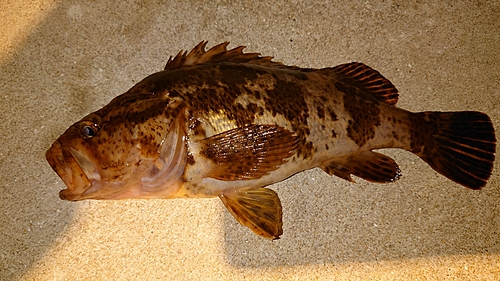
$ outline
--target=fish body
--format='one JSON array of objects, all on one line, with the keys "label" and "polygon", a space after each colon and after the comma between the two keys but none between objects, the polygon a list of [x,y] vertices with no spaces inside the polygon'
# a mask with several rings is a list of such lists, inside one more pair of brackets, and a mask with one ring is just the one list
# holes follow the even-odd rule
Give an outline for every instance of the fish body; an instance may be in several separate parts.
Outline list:
[{"label": "fish body", "polygon": [[46,159],[68,187],[60,192],[60,198],[67,200],[149,198],[219,197],[230,212],[238,221],[263,237],[277,239],[282,233],[282,212],[277,193],[265,187],[301,171],[318,167],[331,174],[353,182],[351,174],[372,182],[393,182],[402,175],[394,159],[372,150],[384,148],[400,148],[413,152],[441,174],[466,187],[478,189],[485,185],[492,171],[496,139],[489,116],[479,112],[429,112],[413,113],[396,107],[398,92],[394,85],[378,72],[361,63],[349,63],[330,68],[308,69],[284,65],[255,53],[242,53],[243,47],[227,50],[227,42],[205,51],[206,42],[202,42],[191,51],[170,58],[164,70],[150,75],[104,107],[71,126],[47,151]]}]

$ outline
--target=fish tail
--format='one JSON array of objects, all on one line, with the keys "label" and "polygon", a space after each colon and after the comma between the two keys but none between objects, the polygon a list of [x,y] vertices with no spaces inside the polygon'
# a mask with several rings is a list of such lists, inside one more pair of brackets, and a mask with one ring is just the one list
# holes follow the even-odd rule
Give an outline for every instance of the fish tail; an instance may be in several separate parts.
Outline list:
[{"label": "fish tail", "polygon": [[418,122],[412,137],[412,151],[438,172],[450,179],[466,187],[473,189],[479,189],[485,185],[491,174],[495,157],[496,141],[494,129],[491,120],[486,114],[480,112],[467,111],[463,112],[424,112],[416,114]]}]

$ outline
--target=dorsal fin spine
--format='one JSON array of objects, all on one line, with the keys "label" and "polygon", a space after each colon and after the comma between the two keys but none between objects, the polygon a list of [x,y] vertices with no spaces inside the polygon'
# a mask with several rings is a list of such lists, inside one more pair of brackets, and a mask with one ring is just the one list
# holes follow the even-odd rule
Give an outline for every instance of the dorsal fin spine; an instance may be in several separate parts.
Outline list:
[{"label": "dorsal fin spine", "polygon": [[244,63],[278,67],[286,67],[281,63],[272,61],[272,57],[268,56],[261,56],[260,53],[243,53],[245,46],[239,46],[230,50],[226,50],[230,42],[225,42],[215,46],[206,51],[205,50],[208,41],[202,41],[192,49],[189,53],[181,51],[174,57],[170,57],[164,69],[166,70],[180,68],[186,66],[190,66],[202,64],[227,62]]}]

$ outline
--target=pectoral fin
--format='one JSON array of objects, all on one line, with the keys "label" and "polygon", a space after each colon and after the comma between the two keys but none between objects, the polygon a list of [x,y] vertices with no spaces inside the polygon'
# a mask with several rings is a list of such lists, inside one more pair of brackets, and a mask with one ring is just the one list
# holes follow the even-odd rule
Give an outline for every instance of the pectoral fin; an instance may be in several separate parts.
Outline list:
[{"label": "pectoral fin", "polygon": [[207,176],[220,180],[228,181],[246,179],[254,179],[259,178],[275,170],[281,165],[286,163],[287,159],[293,155],[297,146],[298,138],[290,131],[282,127],[273,125],[249,125],[224,132],[205,139],[201,142],[203,146],[201,153],[215,164]]},{"label": "pectoral fin", "polygon": [[401,176],[401,172],[396,162],[392,158],[376,152],[370,151],[362,151],[350,157],[342,159],[336,159],[328,163],[324,164],[321,168],[326,172],[337,176],[352,182],[355,181],[350,177],[353,175],[360,177],[370,182],[383,183],[395,181]]},{"label": "pectoral fin", "polygon": [[263,237],[271,239],[279,239],[279,236],[283,233],[282,228],[282,210],[280,200],[276,193],[272,190],[265,188],[243,188],[229,191],[219,196],[222,201],[231,214],[235,217],[237,221],[251,229],[255,233]]}]

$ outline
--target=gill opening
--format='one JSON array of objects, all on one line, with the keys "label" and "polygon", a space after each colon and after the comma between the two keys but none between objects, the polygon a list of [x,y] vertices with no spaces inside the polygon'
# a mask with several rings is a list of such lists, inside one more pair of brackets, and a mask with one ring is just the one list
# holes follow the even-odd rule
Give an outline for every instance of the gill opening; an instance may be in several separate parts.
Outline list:
[{"label": "gill opening", "polygon": [[[179,121],[175,121],[170,131],[161,144],[159,156],[148,170],[144,174],[141,180],[142,184],[142,189],[147,192],[158,192],[163,191],[174,185],[181,179],[186,164],[187,158],[185,142],[183,131],[180,126]],[[176,190],[172,190],[174,193]]]}]

